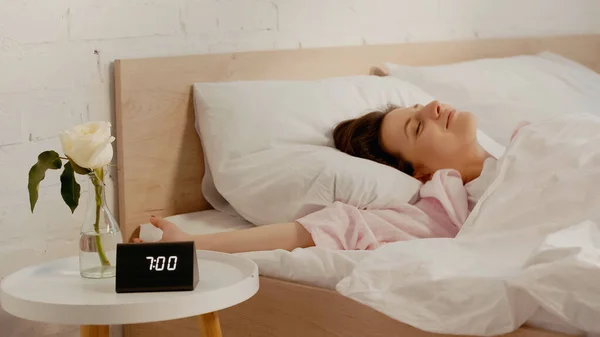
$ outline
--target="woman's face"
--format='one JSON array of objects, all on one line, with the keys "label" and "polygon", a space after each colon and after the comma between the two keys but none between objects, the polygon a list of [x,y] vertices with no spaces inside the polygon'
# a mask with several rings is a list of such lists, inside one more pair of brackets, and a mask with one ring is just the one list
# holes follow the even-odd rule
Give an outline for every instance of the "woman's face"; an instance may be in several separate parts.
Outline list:
[{"label": "woman's face", "polygon": [[460,112],[448,105],[433,101],[425,106],[421,105],[416,105],[412,107],[396,109],[386,115],[381,125],[381,142],[385,151],[411,163],[415,170],[415,179],[428,180],[434,172],[441,169],[457,169],[460,173],[469,157],[479,148],[476,137],[477,129],[476,117],[468,112]]}]

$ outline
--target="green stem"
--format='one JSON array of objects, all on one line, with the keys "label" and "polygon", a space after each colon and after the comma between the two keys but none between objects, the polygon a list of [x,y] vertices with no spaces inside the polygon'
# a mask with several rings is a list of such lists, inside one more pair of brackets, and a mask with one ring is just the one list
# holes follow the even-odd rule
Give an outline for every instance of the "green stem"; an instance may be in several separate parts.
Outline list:
[{"label": "green stem", "polygon": [[96,238],[96,243],[98,250],[99,257],[103,266],[110,266],[110,262],[106,256],[104,251],[100,234],[100,230],[99,226],[100,222],[100,216],[103,199],[102,196],[103,182],[103,169],[96,169],[96,177],[93,178],[92,177],[95,191],[95,195],[96,207],[94,229],[98,235]]}]

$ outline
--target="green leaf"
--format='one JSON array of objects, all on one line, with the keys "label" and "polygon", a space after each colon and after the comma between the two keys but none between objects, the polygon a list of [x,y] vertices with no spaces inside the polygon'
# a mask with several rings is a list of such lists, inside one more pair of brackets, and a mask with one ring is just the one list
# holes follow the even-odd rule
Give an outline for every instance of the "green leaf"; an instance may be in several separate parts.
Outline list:
[{"label": "green leaf", "polygon": [[85,168],[81,167],[75,163],[76,162],[69,157],[67,157],[69,160],[74,171],[79,174],[82,175],[86,175],[92,172],[90,169]]},{"label": "green leaf", "polygon": [[75,178],[74,170],[72,166],[72,162],[69,161],[67,164],[65,164],[63,172],[60,177],[61,183],[61,193],[62,197],[65,202],[69,207],[73,213],[78,206],[80,195],[81,186],[77,182]]},{"label": "green leaf", "polygon": [[59,156],[57,152],[53,151],[46,151],[38,155],[38,159],[36,163],[30,169],[28,175],[28,189],[29,193],[30,203],[31,212],[33,212],[39,196],[39,185],[41,181],[45,178],[45,174],[48,169],[52,169],[54,170],[62,168],[62,163]]}]

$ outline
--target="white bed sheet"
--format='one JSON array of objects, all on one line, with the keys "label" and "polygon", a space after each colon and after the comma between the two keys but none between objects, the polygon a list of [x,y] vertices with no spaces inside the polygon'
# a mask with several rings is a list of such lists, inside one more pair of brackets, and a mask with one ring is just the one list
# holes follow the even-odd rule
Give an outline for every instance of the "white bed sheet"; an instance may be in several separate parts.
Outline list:
[{"label": "white bed sheet", "polygon": [[[167,217],[166,219],[178,225],[184,231],[193,234],[207,234],[219,232],[224,232],[238,230],[253,227],[249,222],[240,217],[234,216],[215,210],[209,210],[205,211],[195,212]],[[140,235],[150,235],[147,237],[142,237],[142,239],[155,240],[160,239],[161,231],[156,229],[151,225],[145,224]]]}]

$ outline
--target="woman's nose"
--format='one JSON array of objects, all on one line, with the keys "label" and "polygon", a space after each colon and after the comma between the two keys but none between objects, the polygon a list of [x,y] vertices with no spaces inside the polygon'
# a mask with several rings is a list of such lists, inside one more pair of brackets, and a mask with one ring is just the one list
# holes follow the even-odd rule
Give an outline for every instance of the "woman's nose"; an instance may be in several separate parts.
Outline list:
[{"label": "woman's nose", "polygon": [[424,118],[427,118],[436,119],[439,117],[440,113],[440,103],[437,101],[432,101],[422,108],[421,112]]}]

